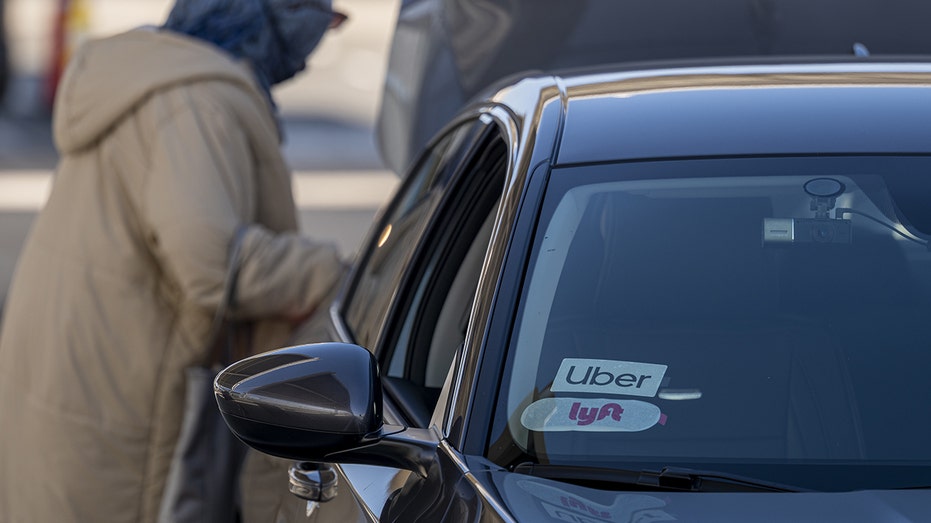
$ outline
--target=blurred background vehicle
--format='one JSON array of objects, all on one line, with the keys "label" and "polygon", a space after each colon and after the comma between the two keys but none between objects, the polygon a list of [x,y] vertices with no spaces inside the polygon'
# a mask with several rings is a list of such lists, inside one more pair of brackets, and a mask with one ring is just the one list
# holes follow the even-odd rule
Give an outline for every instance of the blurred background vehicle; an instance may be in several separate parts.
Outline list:
[{"label": "blurred background vehicle", "polygon": [[931,4],[922,0],[818,0],[665,0],[658,2],[581,0],[403,0],[397,21],[377,127],[379,149],[388,168],[401,173],[430,138],[465,103],[499,80],[523,71],[543,71],[610,63],[630,63],[670,59],[782,56],[853,55],[858,47],[883,56],[931,53],[931,33],[924,28],[931,15]]}]

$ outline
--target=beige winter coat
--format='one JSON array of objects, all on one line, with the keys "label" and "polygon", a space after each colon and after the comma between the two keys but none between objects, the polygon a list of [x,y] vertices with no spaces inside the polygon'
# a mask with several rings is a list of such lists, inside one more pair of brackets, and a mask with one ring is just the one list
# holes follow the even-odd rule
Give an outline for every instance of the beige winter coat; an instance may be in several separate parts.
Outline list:
[{"label": "beige winter coat", "polygon": [[238,282],[238,314],[257,321],[257,350],[275,349],[289,335],[286,319],[306,312],[329,290],[342,266],[335,249],[298,235],[289,171],[280,154],[276,125],[265,97],[246,68],[209,45],[181,36],[144,29],[89,43],[71,61],[56,102],[53,133],[62,157],[48,202],[36,222],[21,255],[7,301],[0,340],[0,523],[147,522],[155,520],[182,413],[184,368],[205,360],[204,342],[221,293],[230,239],[239,224],[250,224],[243,239],[241,272]]}]

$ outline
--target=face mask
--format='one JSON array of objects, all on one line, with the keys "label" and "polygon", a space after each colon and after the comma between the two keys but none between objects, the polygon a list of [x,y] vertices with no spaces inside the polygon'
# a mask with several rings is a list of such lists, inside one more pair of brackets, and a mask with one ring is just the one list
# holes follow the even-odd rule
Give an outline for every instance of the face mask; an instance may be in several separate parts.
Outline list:
[{"label": "face mask", "polygon": [[256,67],[264,71],[270,84],[274,85],[291,78],[305,68],[308,57],[320,42],[336,16],[330,8],[330,1],[292,0],[261,0],[264,4],[270,42],[270,51],[265,61],[255,63]]},{"label": "face mask", "polygon": [[289,79],[305,68],[306,61],[333,22],[341,19],[331,9],[331,0],[177,0],[165,24],[165,28],[210,42],[239,58],[247,60],[253,65],[261,83],[266,90],[273,85]]}]

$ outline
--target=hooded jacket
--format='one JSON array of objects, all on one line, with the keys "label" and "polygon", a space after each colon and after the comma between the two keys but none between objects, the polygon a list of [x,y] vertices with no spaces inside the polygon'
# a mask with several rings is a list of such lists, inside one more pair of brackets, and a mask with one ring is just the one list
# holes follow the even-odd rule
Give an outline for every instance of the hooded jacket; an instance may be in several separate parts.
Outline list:
[{"label": "hooded jacket", "polygon": [[208,360],[205,345],[227,271],[227,255],[234,232],[244,224],[235,311],[238,318],[254,322],[255,351],[276,348],[286,340],[290,327],[286,319],[308,312],[334,284],[343,267],[335,248],[299,236],[289,170],[280,153],[277,127],[267,99],[249,69],[212,45],[172,32],[141,29],[85,44],[71,60],[56,99],[52,130],[61,158],[48,202],[36,220],[20,256],[5,307],[0,349],[0,520],[5,523],[64,522],[150,522],[156,518],[182,416],[185,368]]}]

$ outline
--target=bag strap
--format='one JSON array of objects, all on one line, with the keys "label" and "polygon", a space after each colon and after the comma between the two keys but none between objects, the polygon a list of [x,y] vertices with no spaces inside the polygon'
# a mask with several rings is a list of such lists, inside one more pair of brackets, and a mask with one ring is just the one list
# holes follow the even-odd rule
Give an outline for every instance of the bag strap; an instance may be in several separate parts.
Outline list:
[{"label": "bag strap", "polygon": [[227,313],[235,307],[236,299],[236,287],[240,266],[240,258],[239,254],[243,238],[247,229],[246,225],[240,225],[235,232],[229,249],[227,265],[227,271],[223,287],[223,293],[215,313],[208,339],[207,346],[211,348],[211,364],[219,362],[224,365],[229,364],[232,354],[232,325],[230,325],[228,335],[225,343],[220,343],[221,331],[227,318]]}]

